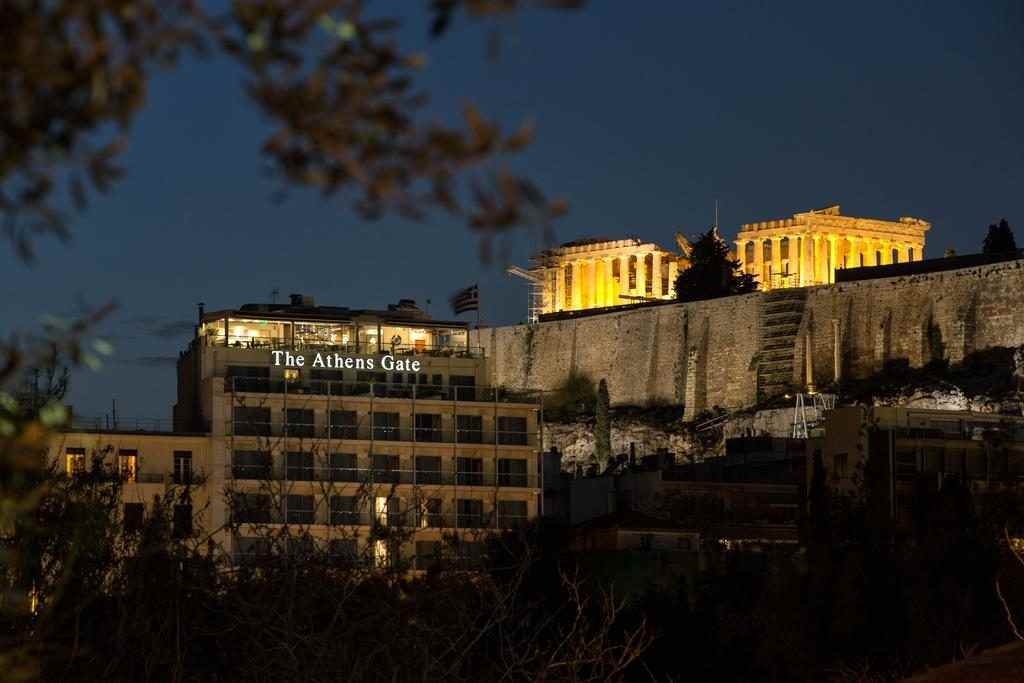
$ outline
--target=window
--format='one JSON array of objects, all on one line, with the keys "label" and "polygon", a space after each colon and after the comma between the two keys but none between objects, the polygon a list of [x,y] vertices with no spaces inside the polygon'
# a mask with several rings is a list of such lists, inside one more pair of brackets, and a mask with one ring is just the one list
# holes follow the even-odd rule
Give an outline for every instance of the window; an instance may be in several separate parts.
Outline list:
[{"label": "window", "polygon": [[399,417],[399,413],[395,412],[373,412],[373,438],[377,440],[392,441],[396,441],[400,440]]},{"label": "window", "polygon": [[288,436],[312,438],[315,432],[314,412],[312,409],[290,408],[286,412],[286,432]]},{"label": "window", "polygon": [[270,407],[257,407],[235,406],[233,410],[233,419],[234,435],[241,435],[270,436],[271,432],[271,420]]},{"label": "window", "polygon": [[438,541],[416,541],[415,546],[415,568],[419,570],[424,570],[439,567],[442,557],[442,543]]},{"label": "window", "polygon": [[353,496],[346,496],[332,495],[330,499],[331,524],[336,525],[350,525],[359,524],[360,521],[357,506],[357,499]]},{"label": "window", "polygon": [[442,484],[441,469],[441,460],[440,456],[415,456],[415,484]]},{"label": "window", "polygon": [[173,479],[175,484],[191,484],[192,472],[192,455],[191,451],[174,451],[173,456]]},{"label": "window", "polygon": [[283,371],[283,377],[286,382],[290,383],[294,383],[300,381],[300,372],[298,368],[284,368]]},{"label": "window", "polygon": [[469,375],[453,375],[449,376],[449,382],[450,386],[455,387],[455,399],[463,401],[471,401],[475,400],[475,376]]},{"label": "window", "polygon": [[251,561],[259,557],[265,557],[270,555],[270,544],[268,539],[256,537],[239,537],[236,541],[236,558],[242,561]]},{"label": "window", "polygon": [[264,480],[271,478],[271,460],[270,453],[265,451],[236,450],[233,452],[232,469],[233,477],[237,479]]},{"label": "window", "polygon": [[297,481],[312,481],[314,478],[314,457],[312,452],[288,452],[286,455],[286,476],[288,480]]},{"label": "window", "polygon": [[419,500],[417,525],[424,528],[441,528],[445,526],[442,513],[442,499],[438,498],[430,498]]},{"label": "window", "polygon": [[483,462],[482,458],[468,457],[457,457],[456,462],[457,471],[456,482],[459,485],[483,485]]},{"label": "window", "polygon": [[357,430],[357,416],[356,411],[346,410],[335,410],[330,412],[330,434],[331,438],[342,439],[354,439],[358,438]]},{"label": "window", "polygon": [[144,503],[124,503],[124,528],[126,532],[137,532],[142,530],[144,523]]},{"label": "window", "polygon": [[316,546],[312,537],[307,533],[287,537],[287,552],[290,557],[294,558],[307,559],[313,556],[316,550]]},{"label": "window", "polygon": [[403,522],[400,506],[401,502],[399,498],[392,496],[377,496],[374,501],[375,517],[375,523],[391,526],[400,526]]},{"label": "window", "polygon": [[269,523],[271,519],[271,505],[270,496],[266,494],[245,493],[234,496],[232,501],[233,509],[233,516],[236,521],[242,523]]},{"label": "window", "polygon": [[419,442],[442,442],[442,423],[440,414],[418,414],[415,415],[415,440]]},{"label": "window", "polygon": [[86,454],[84,448],[67,448],[66,452],[65,471],[68,476],[72,476],[85,473],[86,469]]},{"label": "window", "polygon": [[193,512],[192,505],[187,503],[174,505],[173,512],[172,536],[179,539],[189,537],[193,534]]},{"label": "window", "polygon": [[351,453],[331,453],[329,456],[330,480],[337,482],[354,482],[358,480],[357,459],[356,455]]},{"label": "window", "polygon": [[474,568],[482,565],[484,558],[484,544],[481,542],[471,542],[462,540],[455,547],[456,560],[457,566],[464,568]]},{"label": "window", "polygon": [[456,415],[457,441],[460,443],[476,443],[478,444],[483,442],[483,427],[482,416],[476,415]]},{"label": "window", "polygon": [[248,391],[257,392],[267,392],[270,387],[269,379],[270,368],[265,366],[240,366],[228,365],[226,375],[227,390],[242,392]]},{"label": "window", "polygon": [[373,479],[376,482],[391,483],[399,483],[400,470],[400,457],[397,455],[385,454],[373,454],[372,459],[373,473]]},{"label": "window", "polygon": [[651,550],[653,546],[653,534],[641,534],[639,546],[641,550]]},{"label": "window", "polygon": [[311,524],[314,520],[314,504],[312,495],[303,495],[289,494],[286,499],[287,511],[287,522],[297,524]]},{"label": "window", "polygon": [[527,461],[524,459],[509,459],[503,458],[498,460],[498,486],[521,487],[525,487],[528,485],[527,478]]},{"label": "window", "polygon": [[498,435],[497,443],[503,445],[527,445],[527,422],[525,417],[507,416],[501,416],[497,417]]},{"label": "window", "polygon": [[634,255],[629,257],[628,264],[628,286],[629,290],[633,290],[636,288],[637,278],[637,257]]},{"label": "window", "polygon": [[358,553],[355,539],[332,539],[328,545],[328,551],[331,558],[338,562],[345,564],[354,564],[358,558]]},{"label": "window", "polygon": [[527,521],[527,503],[524,501],[498,501],[498,507],[497,511],[498,519],[498,525],[502,528],[510,528],[522,525]]},{"label": "window", "polygon": [[122,480],[132,482],[137,481],[138,469],[138,460],[137,451],[133,449],[120,449],[118,456],[118,471]]},{"label": "window", "polygon": [[476,499],[456,499],[456,506],[457,513],[456,526],[459,528],[482,528],[484,525],[483,508],[483,501]]}]

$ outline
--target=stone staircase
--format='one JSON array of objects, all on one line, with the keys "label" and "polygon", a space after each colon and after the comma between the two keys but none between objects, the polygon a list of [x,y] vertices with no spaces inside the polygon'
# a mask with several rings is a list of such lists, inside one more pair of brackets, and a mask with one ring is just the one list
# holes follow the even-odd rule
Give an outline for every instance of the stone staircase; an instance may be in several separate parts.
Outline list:
[{"label": "stone staircase", "polygon": [[757,394],[759,400],[785,393],[793,383],[797,336],[804,313],[807,294],[806,288],[782,288],[764,293],[761,304],[760,339],[757,369]]}]

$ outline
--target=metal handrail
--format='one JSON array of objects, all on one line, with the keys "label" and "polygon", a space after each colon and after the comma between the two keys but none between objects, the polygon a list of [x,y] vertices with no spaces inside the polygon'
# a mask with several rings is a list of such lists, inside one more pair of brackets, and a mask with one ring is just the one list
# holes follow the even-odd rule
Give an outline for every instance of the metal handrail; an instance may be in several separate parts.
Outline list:
[{"label": "metal handrail", "polygon": [[225,477],[230,480],[286,482],[321,482],[342,483],[476,486],[507,488],[536,488],[538,479],[536,474],[528,473],[461,471],[451,468],[444,468],[440,470],[361,467],[352,468],[283,466],[267,463],[253,465],[231,464],[225,465]]},{"label": "metal handrail", "polygon": [[292,380],[237,376],[223,378],[226,393],[289,394],[314,395],[349,397],[400,398],[405,399],[469,402],[489,402],[538,404],[543,393],[535,390],[520,390],[491,386],[474,386],[368,381],[330,380]]}]

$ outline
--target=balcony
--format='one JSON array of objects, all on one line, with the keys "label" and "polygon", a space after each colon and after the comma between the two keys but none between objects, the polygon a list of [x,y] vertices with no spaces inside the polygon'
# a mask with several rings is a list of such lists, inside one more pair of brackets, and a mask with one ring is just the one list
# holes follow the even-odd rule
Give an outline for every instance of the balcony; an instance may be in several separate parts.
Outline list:
[{"label": "balcony", "polygon": [[267,465],[227,465],[225,475],[228,480],[274,482],[316,482],[370,484],[394,484],[420,486],[473,486],[505,488],[536,488],[538,479],[536,474],[499,472],[459,471],[447,468],[441,470],[376,468],[290,467]]},{"label": "balcony", "polygon": [[250,508],[235,511],[233,521],[240,524],[314,526],[386,527],[411,531],[432,529],[439,530],[461,529],[470,530],[503,530],[519,528],[528,522],[528,517],[520,515],[498,515],[494,513],[425,513],[413,509],[377,514],[372,514],[362,510],[332,510],[323,504],[313,509],[289,509],[272,507]]},{"label": "balcony", "polygon": [[541,394],[537,391],[513,390],[502,387],[462,386],[384,382],[368,382],[333,380],[289,380],[252,377],[224,377],[224,389],[225,393],[286,394],[309,396],[387,398],[485,403],[513,403],[535,405],[539,403]]},{"label": "balcony", "polygon": [[321,425],[242,421],[228,421],[226,436],[282,437],[294,441],[303,439],[310,440],[331,439],[396,443],[498,445],[503,446],[527,446],[536,448],[538,444],[538,434],[528,431],[437,428],[404,428],[387,426],[359,425]]}]

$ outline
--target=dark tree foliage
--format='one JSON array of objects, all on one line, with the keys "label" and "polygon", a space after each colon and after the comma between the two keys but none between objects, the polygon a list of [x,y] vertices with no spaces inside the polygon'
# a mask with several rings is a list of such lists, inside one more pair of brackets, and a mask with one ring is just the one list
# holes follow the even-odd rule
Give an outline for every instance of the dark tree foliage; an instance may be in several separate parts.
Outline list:
[{"label": "dark tree foliage", "polygon": [[[415,219],[436,208],[462,218],[485,239],[517,226],[533,225],[548,229],[550,220],[565,211],[562,200],[548,200],[533,182],[512,170],[503,160],[531,142],[531,124],[507,134],[469,102],[464,107],[464,121],[452,124],[428,122],[421,113],[428,95],[417,87],[417,75],[426,65],[426,56],[404,50],[395,41],[398,18],[369,15],[361,0],[260,0],[209,4],[194,0],[11,0],[0,3],[0,39],[5,47],[0,67],[0,210],[4,232],[25,259],[31,258],[33,234],[69,235],[64,207],[84,208],[90,191],[107,192],[123,173],[117,162],[126,145],[131,125],[145,103],[147,86],[155,71],[175,67],[184,54],[235,59],[248,76],[243,87],[273,128],[261,151],[285,185],[312,187],[327,196],[347,189],[362,216],[374,218],[389,210]],[[480,20],[531,7],[569,9],[582,5],[581,0],[437,0],[431,4],[431,35],[438,38],[460,12]]]},{"label": "dark tree foliage", "polygon": [[988,254],[1000,254],[1018,251],[1012,229],[1004,217],[998,224],[991,224],[983,243],[983,253]]},{"label": "dark tree foliage", "polygon": [[758,287],[754,276],[739,271],[739,261],[730,259],[728,247],[718,234],[716,227],[700,235],[693,244],[690,260],[690,265],[677,276],[676,285],[677,298],[682,301],[696,301],[752,292]]}]

